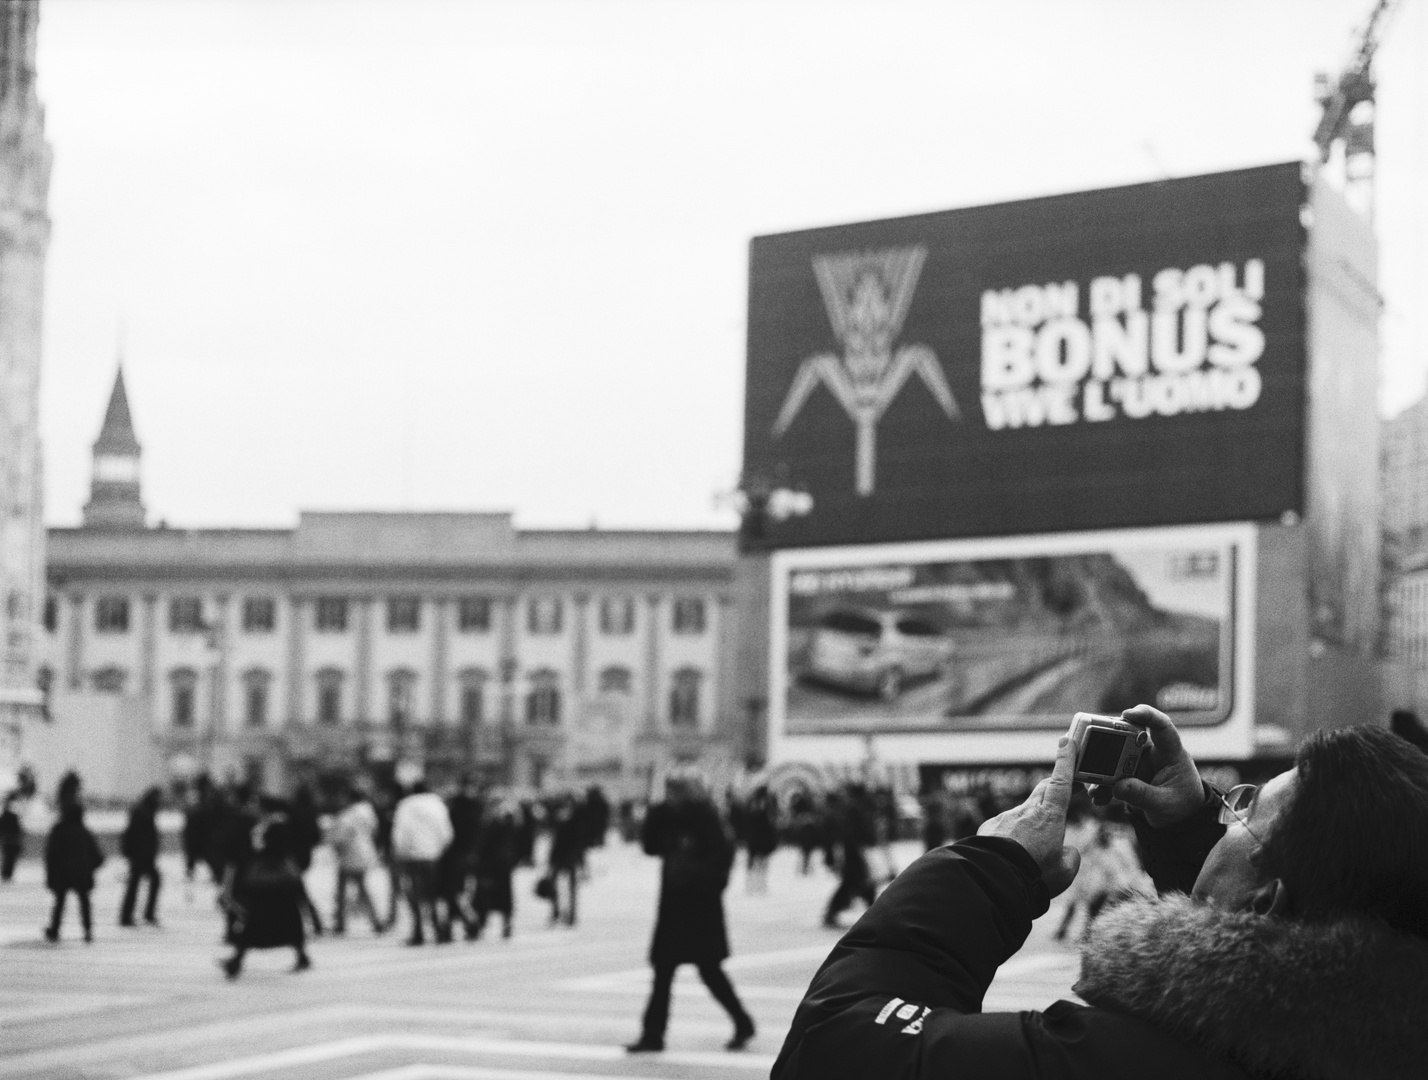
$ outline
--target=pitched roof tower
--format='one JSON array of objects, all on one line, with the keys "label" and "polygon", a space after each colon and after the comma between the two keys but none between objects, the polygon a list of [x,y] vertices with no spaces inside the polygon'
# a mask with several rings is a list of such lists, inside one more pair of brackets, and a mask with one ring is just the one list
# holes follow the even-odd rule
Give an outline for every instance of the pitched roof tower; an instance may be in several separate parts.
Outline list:
[{"label": "pitched roof tower", "polygon": [[133,529],[145,527],[145,512],[141,499],[139,470],[141,451],[134,429],[120,364],[99,435],[94,444],[90,500],[83,509],[83,525],[87,528],[110,528]]}]

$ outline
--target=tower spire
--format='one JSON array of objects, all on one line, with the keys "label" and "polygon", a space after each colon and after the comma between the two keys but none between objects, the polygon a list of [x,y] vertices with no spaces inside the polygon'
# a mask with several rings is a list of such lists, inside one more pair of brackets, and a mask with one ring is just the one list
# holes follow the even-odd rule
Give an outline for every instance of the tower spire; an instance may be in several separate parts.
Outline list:
[{"label": "tower spire", "polygon": [[145,512],[141,499],[139,470],[141,449],[135,433],[124,381],[121,359],[99,434],[93,445],[93,461],[90,499],[83,511],[83,523],[86,528],[144,528]]}]

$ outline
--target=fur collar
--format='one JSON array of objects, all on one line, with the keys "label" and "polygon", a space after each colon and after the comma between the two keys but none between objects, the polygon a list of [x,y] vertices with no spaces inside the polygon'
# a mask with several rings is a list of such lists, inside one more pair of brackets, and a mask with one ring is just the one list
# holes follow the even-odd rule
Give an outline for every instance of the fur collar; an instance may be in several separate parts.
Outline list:
[{"label": "fur collar", "polygon": [[1094,923],[1075,991],[1092,1006],[1132,1014],[1236,1063],[1255,1076],[1329,1080],[1353,1077],[1423,1077],[1428,1069],[1428,942],[1396,933],[1374,922],[1353,920],[1317,925],[1227,912],[1173,893],[1164,897],[1130,900],[1108,911]]}]

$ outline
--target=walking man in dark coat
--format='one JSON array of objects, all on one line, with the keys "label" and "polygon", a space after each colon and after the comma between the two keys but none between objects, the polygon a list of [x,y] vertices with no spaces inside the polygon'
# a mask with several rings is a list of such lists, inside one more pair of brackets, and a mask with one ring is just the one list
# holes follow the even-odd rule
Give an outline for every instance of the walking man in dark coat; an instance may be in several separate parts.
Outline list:
[{"label": "walking man in dark coat", "polygon": [[742,1049],[754,1035],[755,1027],[721,966],[729,951],[722,900],[734,857],[734,848],[721,818],[696,771],[673,772],[666,782],[666,801],[650,808],[641,831],[644,851],[663,860],[657,919],[649,955],[653,971],[653,984],[639,1040],[625,1047],[631,1053],[663,1050],[673,981],[678,965],[692,963],[715,999],[727,1010],[736,1027],[727,1049]]},{"label": "walking man in dark coat", "polygon": [[871,801],[862,785],[850,783],[843,794],[843,798],[835,802],[837,811],[830,823],[840,880],[826,907],[823,922],[826,927],[837,928],[839,915],[849,907],[856,898],[871,906],[877,891],[866,857],[866,848],[876,840]]},{"label": "walking man in dark coat", "polygon": [[58,942],[67,893],[74,892],[77,899],[85,942],[93,941],[90,895],[95,883],[95,873],[105,860],[93,834],[84,823],[84,812],[80,796],[80,780],[73,771],[62,778],[59,791],[59,821],[53,827],[47,839],[45,853],[46,885],[53,895],[54,903],[49,926],[43,932],[50,943]]},{"label": "walking man in dark coat", "polygon": [[129,865],[128,879],[119,914],[119,926],[134,927],[134,913],[141,882],[148,880],[148,892],[143,921],[151,925],[157,925],[157,902],[161,884],[161,876],[158,869],[159,837],[156,818],[161,798],[160,788],[151,787],[132,808],[127,826],[121,838],[121,853]]}]

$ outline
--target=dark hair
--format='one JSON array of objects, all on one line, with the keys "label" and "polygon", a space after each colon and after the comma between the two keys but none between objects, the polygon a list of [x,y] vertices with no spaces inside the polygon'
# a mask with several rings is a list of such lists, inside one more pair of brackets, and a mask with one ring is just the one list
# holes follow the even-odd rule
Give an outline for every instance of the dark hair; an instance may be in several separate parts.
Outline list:
[{"label": "dark hair", "polygon": [[1383,728],[1356,727],[1315,733],[1297,753],[1295,790],[1263,846],[1264,869],[1283,880],[1288,892],[1291,917],[1320,922],[1349,915],[1368,916],[1402,932],[1428,937],[1428,756]]}]

